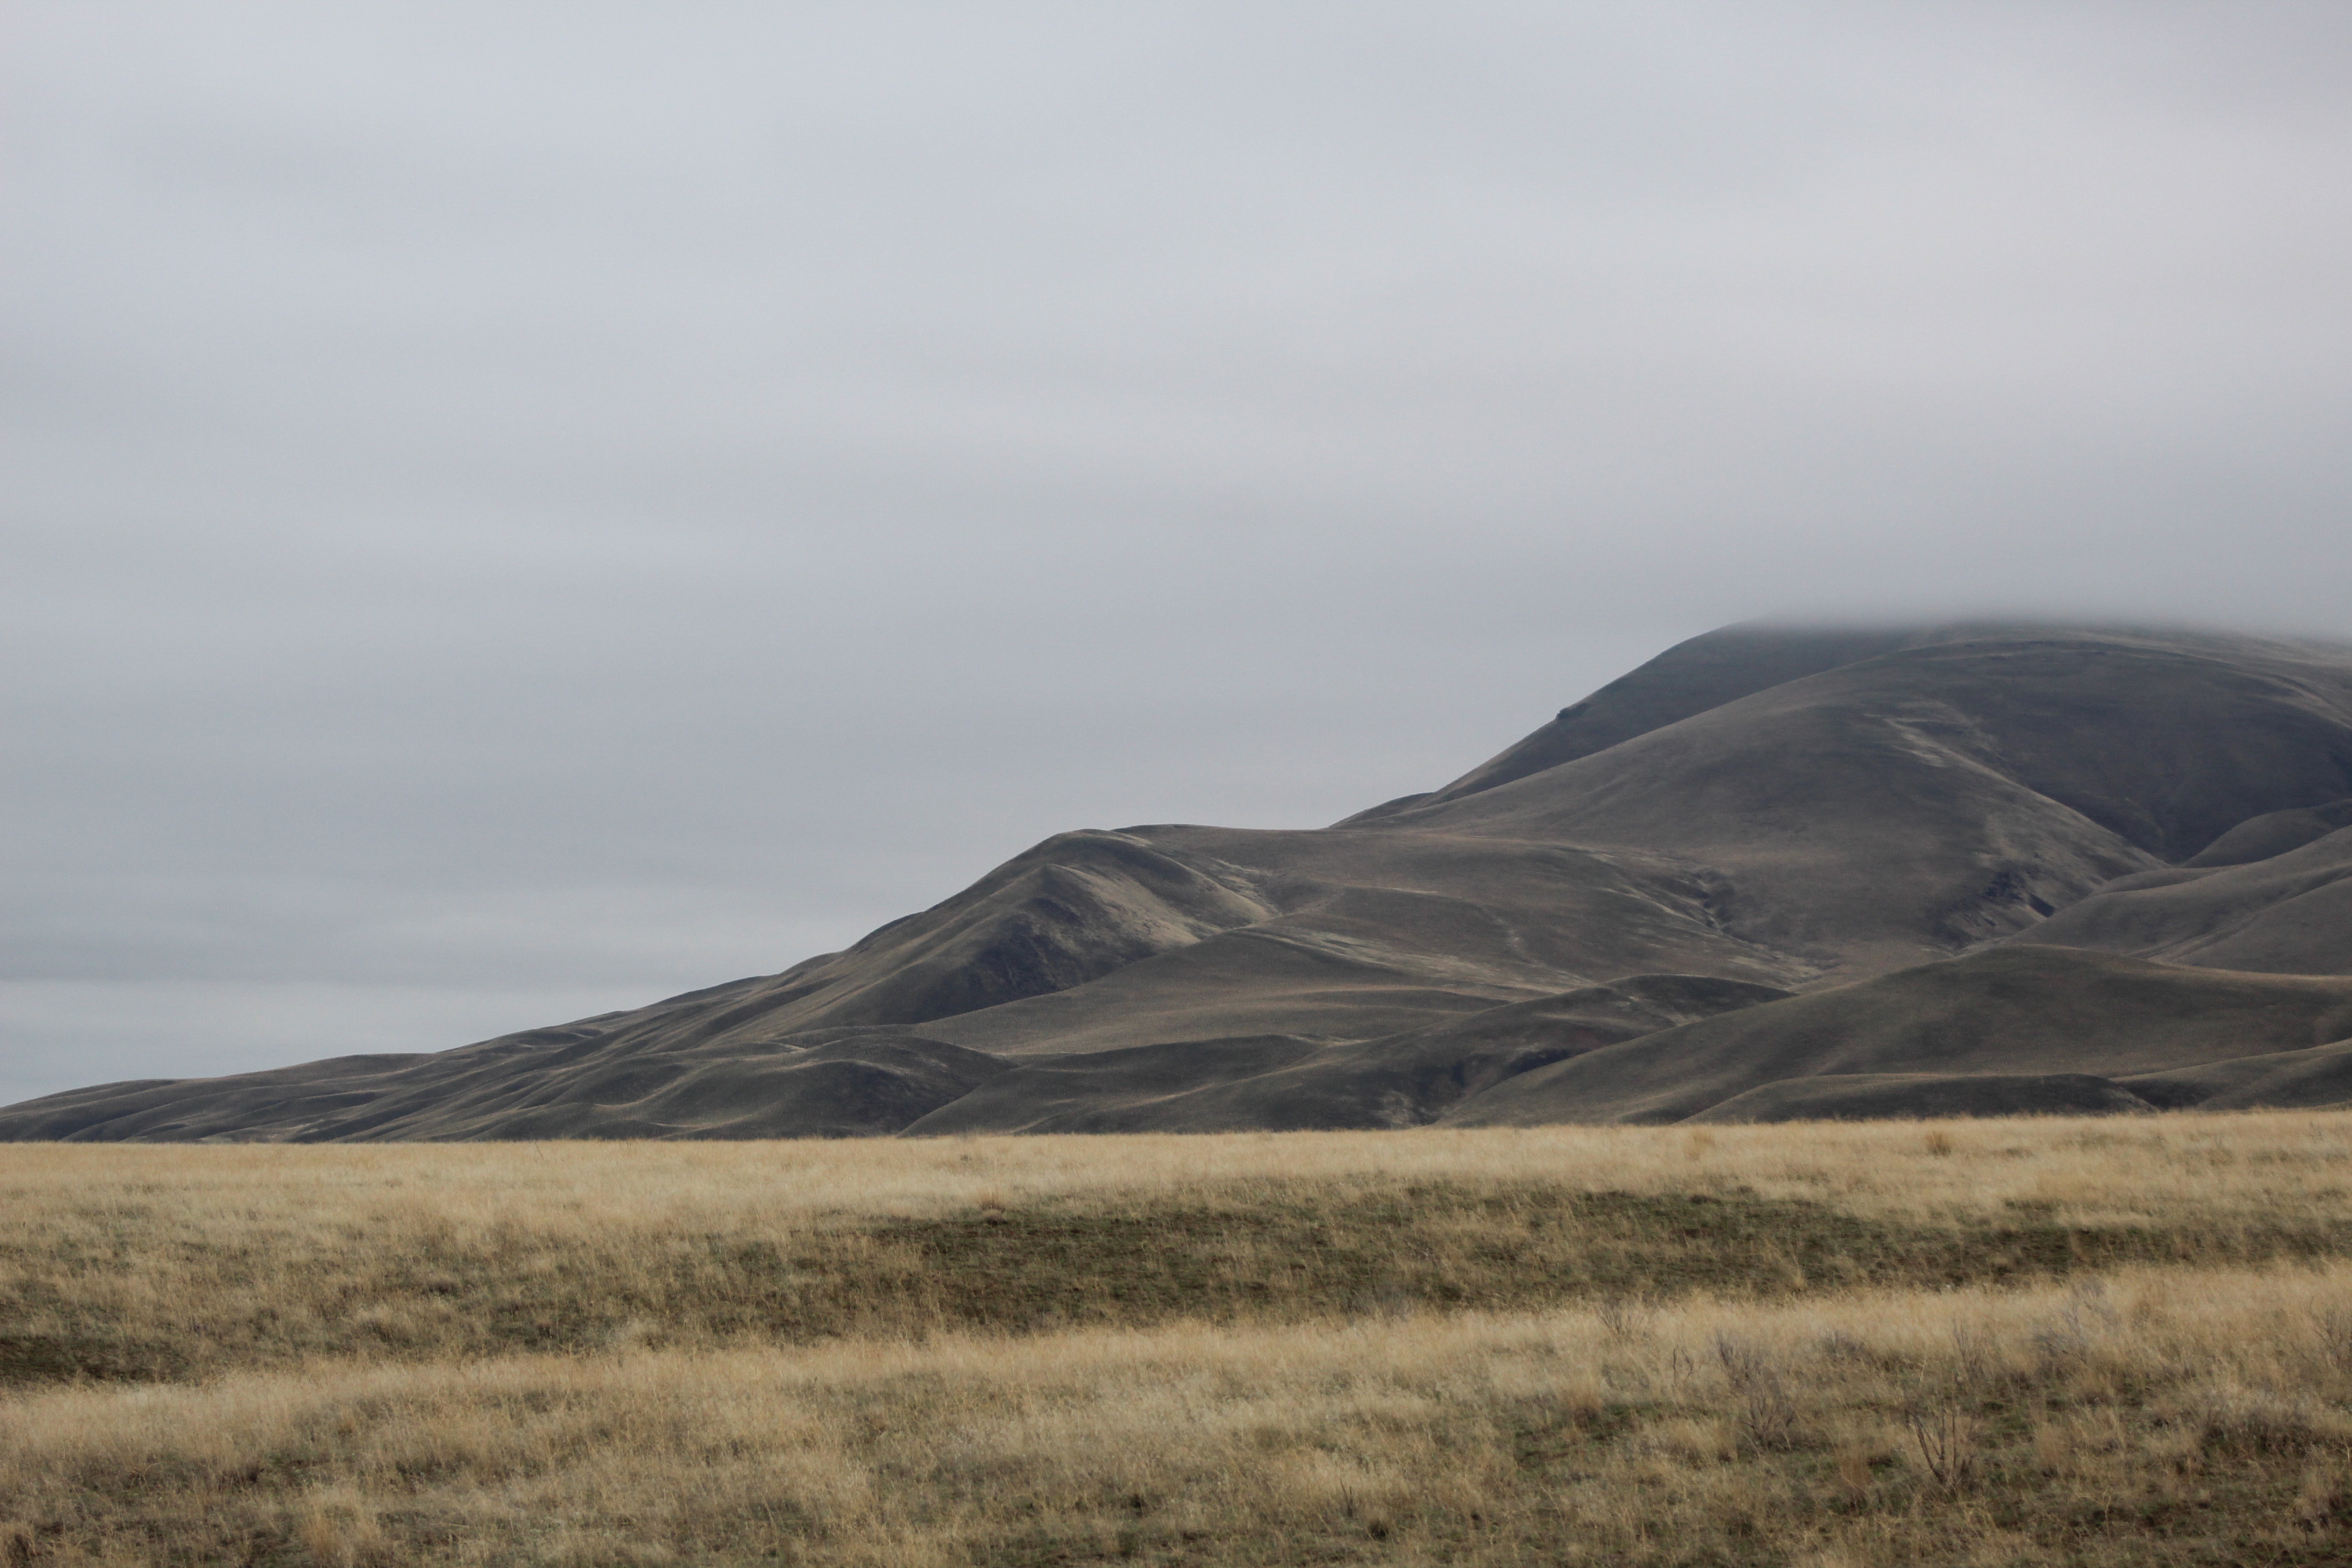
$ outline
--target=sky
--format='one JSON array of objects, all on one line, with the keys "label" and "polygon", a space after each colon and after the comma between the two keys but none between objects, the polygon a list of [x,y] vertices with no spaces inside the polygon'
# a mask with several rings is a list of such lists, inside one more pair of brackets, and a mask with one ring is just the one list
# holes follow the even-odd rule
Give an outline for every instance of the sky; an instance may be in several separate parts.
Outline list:
[{"label": "sky", "polygon": [[2338,1],[1602,4],[154,4],[18,0],[0,37],[0,412],[5,426],[6,900],[0,1102],[108,1079],[218,1074],[359,1051],[437,1049],[784,966],[939,900],[1050,832],[1159,821],[1307,826],[1455,776],[1664,647],[1729,621],[2033,613],[2352,634],[2352,11]]}]

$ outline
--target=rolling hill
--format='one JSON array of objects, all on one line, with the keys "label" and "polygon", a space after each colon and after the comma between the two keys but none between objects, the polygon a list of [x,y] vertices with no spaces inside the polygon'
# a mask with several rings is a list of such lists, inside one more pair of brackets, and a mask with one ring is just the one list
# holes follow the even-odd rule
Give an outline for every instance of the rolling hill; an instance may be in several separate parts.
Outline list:
[{"label": "rolling hill", "polygon": [[2352,1032],[2352,647],[2199,631],[1977,623],[1871,629],[1736,626],[1679,644],[1452,783],[1317,829],[1274,831],[1160,825],[1057,834],[936,906],[888,924],[841,952],[634,1009],[423,1056],[339,1058],[261,1074],[99,1086],[0,1110],[0,1139],[294,1140],[763,1136],[1390,1126],[1445,1122],[1969,1113],[1991,1108],[2147,1110],[2274,1092],[2297,1104],[2343,1080],[2333,1061],[2303,1057]]}]

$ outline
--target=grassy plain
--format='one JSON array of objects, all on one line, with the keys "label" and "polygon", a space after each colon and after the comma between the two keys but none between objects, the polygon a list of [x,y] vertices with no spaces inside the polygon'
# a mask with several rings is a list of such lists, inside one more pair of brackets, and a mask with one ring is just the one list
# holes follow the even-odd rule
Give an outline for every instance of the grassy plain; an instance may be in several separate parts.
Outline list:
[{"label": "grassy plain", "polygon": [[0,1563],[2316,1563],[2352,1561],[2352,1114],[2302,1112],[2074,1121],[773,1143],[290,1146],[0,1146]]}]

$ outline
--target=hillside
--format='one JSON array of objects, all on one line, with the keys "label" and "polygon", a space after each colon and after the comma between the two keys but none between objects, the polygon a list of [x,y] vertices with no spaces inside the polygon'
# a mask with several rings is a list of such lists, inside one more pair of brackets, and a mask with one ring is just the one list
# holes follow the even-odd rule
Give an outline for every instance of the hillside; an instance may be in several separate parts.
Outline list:
[{"label": "hillside", "polygon": [[[2352,973],[2352,647],[2190,631],[1968,624],[1885,630],[1732,626],[1668,649],[1453,783],[1314,830],[1265,831],[1164,824],[1056,835],[933,908],[888,924],[842,952],[630,1010],[424,1056],[331,1058],[273,1072],[97,1087],[0,1110],[0,1138],[346,1140],[842,1135],[958,1131],[1184,1131],[1412,1125],[1436,1121],[1686,1117],[1788,1079],[1853,1079],[1749,1104],[1853,1115],[2055,1095],[2053,1109],[2156,1104],[2110,1080],[2320,1046],[2335,997]],[[1958,1094],[1932,1083],[1953,1075],[2052,1081]],[[2007,1041],[2000,1049],[1948,1050],[1954,1029]],[[2101,999],[2125,992],[2148,1000],[2119,1013]]]},{"label": "hillside", "polygon": [[[2101,1102],[2101,1087],[2127,1089],[2137,1077],[2318,1046],[2352,1037],[2352,977],[2256,975],[2175,966],[2052,946],[2008,945],[1665,1029],[1514,1076],[1460,1104],[1446,1119],[1460,1125],[1677,1121],[1724,1111],[1768,1087],[1806,1084],[1811,1116],[1837,1114],[1836,1090],[1885,1097],[1886,1074],[2000,1079],[2012,1101],[1985,1114],[2124,1108],[2122,1101]],[[2014,1102],[2031,1079],[2045,1074],[2073,1080],[2040,1086],[2049,1100]]]}]

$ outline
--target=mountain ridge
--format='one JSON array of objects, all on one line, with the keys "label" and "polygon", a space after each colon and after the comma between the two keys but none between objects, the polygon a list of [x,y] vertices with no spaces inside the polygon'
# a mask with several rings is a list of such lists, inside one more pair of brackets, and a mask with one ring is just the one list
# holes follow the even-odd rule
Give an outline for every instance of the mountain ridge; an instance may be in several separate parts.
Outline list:
[{"label": "mountain ridge", "polygon": [[[1451,783],[1311,830],[1234,829],[1171,823],[1055,834],[930,908],[887,923],[843,951],[635,1008],[415,1058],[340,1058],[236,1078],[99,1086],[0,1110],[0,1139],[820,1135],[1161,1126],[1419,1125],[1528,1099],[1542,1083],[1586,1082],[1643,1039],[1681,1047],[1802,1000],[2019,942],[2178,969],[2175,1006],[2220,1018],[2243,986],[2200,976],[2352,973],[2352,646],[2210,632],[1964,621],[1914,628],[1726,627],[1666,650]],[[2060,1093],[2107,1104],[2096,1046],[2052,1043],[2002,1090],[1920,1089],[1916,1104]],[[1744,997],[1730,1014],[1677,1016],[1659,999],[1675,994]],[[2091,983],[2080,963],[2048,968],[2050,1009]],[[1846,1084],[1847,1103],[1903,1104],[1901,1083]],[[1559,1093],[1549,1114],[1599,1115],[1605,1100]],[[1829,1086],[1752,1101],[1831,1105]],[[1816,1068],[1787,1078],[1871,1077]],[[1546,1058],[1573,1036],[1593,1048]]]}]

